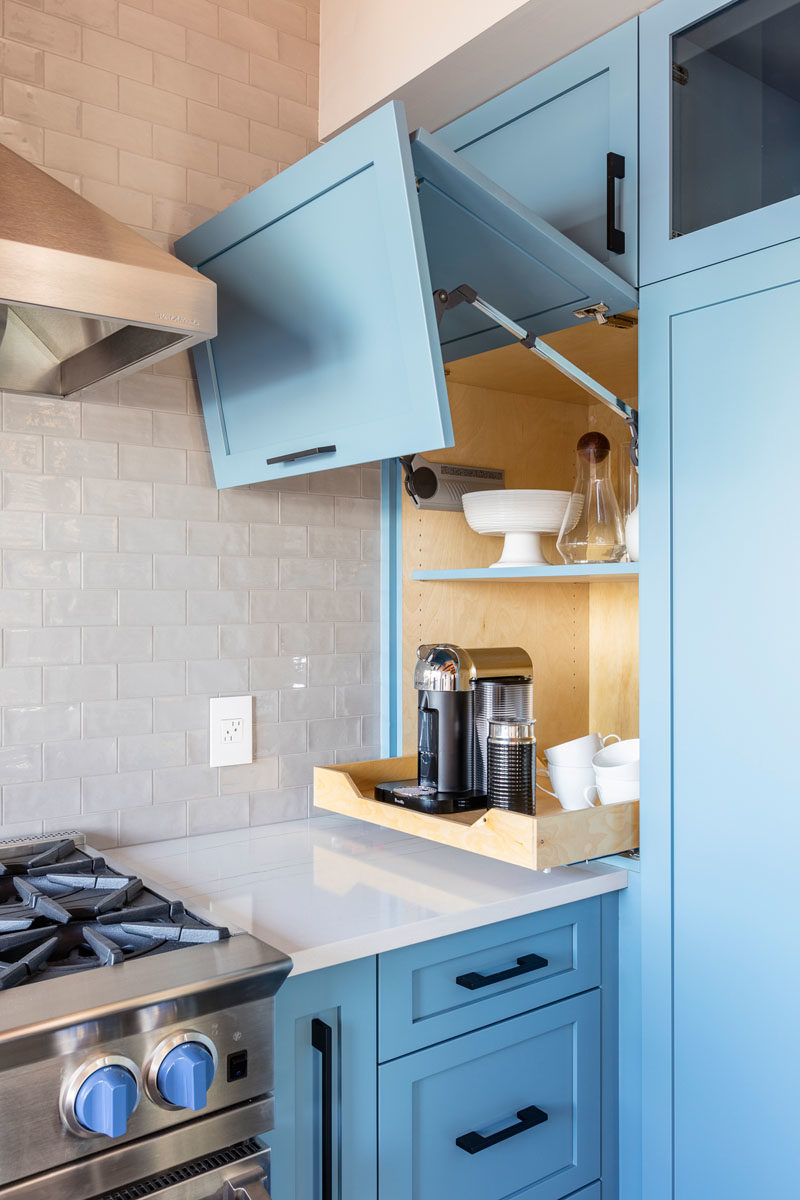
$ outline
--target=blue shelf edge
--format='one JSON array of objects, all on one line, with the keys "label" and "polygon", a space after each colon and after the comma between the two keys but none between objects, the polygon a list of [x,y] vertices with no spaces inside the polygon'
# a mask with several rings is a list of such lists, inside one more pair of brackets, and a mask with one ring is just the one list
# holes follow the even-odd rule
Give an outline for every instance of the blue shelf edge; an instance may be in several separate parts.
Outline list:
[{"label": "blue shelf edge", "polygon": [[588,582],[597,579],[619,578],[624,579],[637,579],[639,572],[639,563],[614,563],[608,564],[564,566],[546,565],[523,567],[495,567],[436,570],[420,570],[412,572],[412,579],[416,581],[503,580],[537,580],[563,583]]}]

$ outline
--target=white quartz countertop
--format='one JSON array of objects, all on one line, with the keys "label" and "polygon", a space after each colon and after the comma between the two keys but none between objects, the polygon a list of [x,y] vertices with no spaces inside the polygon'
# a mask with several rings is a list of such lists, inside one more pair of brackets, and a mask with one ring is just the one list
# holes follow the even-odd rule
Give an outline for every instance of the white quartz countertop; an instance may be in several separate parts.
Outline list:
[{"label": "white quartz countertop", "polygon": [[558,868],[542,873],[517,867],[348,818],[327,816],[313,819],[124,847],[109,854],[115,866],[135,872],[178,895],[188,907],[204,908],[216,923],[240,927],[292,956],[297,974],[625,888],[628,872],[600,863]]}]

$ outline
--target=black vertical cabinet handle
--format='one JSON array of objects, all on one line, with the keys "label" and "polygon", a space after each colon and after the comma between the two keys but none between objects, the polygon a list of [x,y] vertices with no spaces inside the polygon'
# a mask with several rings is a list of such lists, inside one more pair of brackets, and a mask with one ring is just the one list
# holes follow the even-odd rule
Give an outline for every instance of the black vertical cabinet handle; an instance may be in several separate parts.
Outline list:
[{"label": "black vertical cabinet handle", "polygon": [[311,1024],[311,1039],[312,1047],[321,1054],[322,1113],[321,1134],[321,1173],[322,1181],[321,1200],[333,1200],[333,1050],[331,1026],[315,1017]]},{"label": "black vertical cabinet handle", "polygon": [[607,250],[617,254],[625,254],[625,231],[616,227],[616,181],[625,178],[625,157],[610,151],[607,155],[606,181],[607,189],[606,203],[607,211]]},{"label": "black vertical cabinet handle", "polygon": [[463,1150],[470,1154],[475,1154],[521,1133],[531,1129],[547,1121],[548,1114],[533,1104],[517,1112],[517,1119],[518,1123],[507,1127],[487,1136],[482,1135],[476,1131],[471,1131],[456,1138],[456,1145]]},{"label": "black vertical cabinet handle", "polygon": [[482,975],[476,972],[472,972],[456,977],[456,984],[471,991],[475,990],[524,975],[548,966],[548,959],[534,953],[517,958],[517,966],[491,975]]}]

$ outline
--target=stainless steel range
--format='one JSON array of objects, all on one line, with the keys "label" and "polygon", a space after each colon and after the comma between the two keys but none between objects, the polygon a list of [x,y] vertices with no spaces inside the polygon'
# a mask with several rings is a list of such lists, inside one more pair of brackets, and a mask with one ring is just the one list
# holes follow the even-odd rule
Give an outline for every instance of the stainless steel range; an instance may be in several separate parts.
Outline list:
[{"label": "stainless steel range", "polygon": [[268,1200],[269,1150],[261,1136],[273,1127],[273,996],[291,968],[290,959],[250,935],[215,926],[171,898],[118,871],[77,837],[0,843],[0,1200],[132,1200],[151,1195],[171,1200]]}]

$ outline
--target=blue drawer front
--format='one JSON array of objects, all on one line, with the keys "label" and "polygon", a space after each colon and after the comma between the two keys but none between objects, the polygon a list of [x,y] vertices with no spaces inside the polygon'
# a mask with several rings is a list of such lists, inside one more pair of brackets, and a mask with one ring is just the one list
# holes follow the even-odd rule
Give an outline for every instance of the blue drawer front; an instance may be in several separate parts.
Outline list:
[{"label": "blue drawer front", "polygon": [[[380,1066],[379,1073],[379,1200],[507,1200],[557,1200],[597,1178],[601,1173],[600,993],[596,990]],[[456,1139],[473,1132],[488,1140],[494,1132],[519,1125],[517,1113],[534,1107],[547,1114],[547,1120],[472,1154],[461,1148]]]},{"label": "blue drawer front", "polygon": [[[600,900],[592,899],[379,955],[378,980],[379,1012],[379,1059],[384,1061],[599,985],[601,979]],[[464,982],[479,983],[467,976],[490,977],[517,969],[519,958],[527,959],[519,973],[500,981],[470,988]],[[529,959],[532,954],[548,961],[542,966]]]}]

